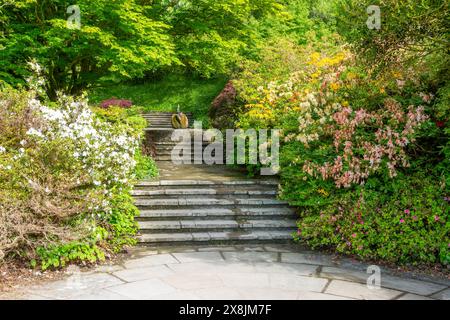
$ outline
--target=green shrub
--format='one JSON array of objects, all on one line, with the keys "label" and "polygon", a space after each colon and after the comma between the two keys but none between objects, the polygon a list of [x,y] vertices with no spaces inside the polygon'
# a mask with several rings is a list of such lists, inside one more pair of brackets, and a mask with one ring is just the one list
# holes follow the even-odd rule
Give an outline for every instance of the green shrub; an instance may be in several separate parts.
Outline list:
[{"label": "green shrub", "polygon": [[335,248],[338,252],[357,255],[362,258],[371,259],[381,259],[392,262],[401,263],[437,263],[448,264],[450,255],[450,221],[449,204],[442,196],[443,190],[433,179],[423,173],[408,172],[392,180],[385,180],[377,178],[369,179],[365,186],[358,186],[348,190],[318,191],[314,199],[318,199],[315,204],[311,202],[302,207],[299,224],[299,230],[295,237],[298,241],[304,241],[313,247]]},{"label": "green shrub", "polygon": [[[105,258],[105,254],[119,251],[122,247],[135,244],[134,236],[138,230],[134,219],[138,212],[130,196],[130,190],[135,180],[137,159],[141,159],[139,145],[146,122],[134,110],[120,111],[113,108],[95,115],[85,101],[61,95],[56,103],[51,104],[35,99],[35,93],[8,90],[0,93],[0,128],[2,132],[0,142],[0,263],[9,258],[22,258],[41,268],[62,267],[71,262],[94,262]],[[146,160],[146,169],[154,169],[152,160]]]}]

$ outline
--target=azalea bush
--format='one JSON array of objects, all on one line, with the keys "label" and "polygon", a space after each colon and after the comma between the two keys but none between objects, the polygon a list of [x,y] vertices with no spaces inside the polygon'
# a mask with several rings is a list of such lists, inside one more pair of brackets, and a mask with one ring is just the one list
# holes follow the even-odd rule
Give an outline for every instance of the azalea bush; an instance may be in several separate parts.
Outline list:
[{"label": "azalea bush", "polygon": [[[450,227],[448,172],[441,149],[446,150],[446,123],[435,118],[441,105],[435,94],[419,74],[425,70],[405,69],[399,65],[380,77],[371,74],[346,44],[333,45],[314,44],[292,47],[290,58],[299,61],[295,67],[286,67],[290,72],[286,77],[273,72],[273,80],[268,80],[266,71],[274,68],[270,63],[258,73],[255,68],[243,72],[242,78],[253,78],[253,89],[236,80],[238,96],[244,103],[236,126],[243,128],[277,128],[282,130],[281,162],[281,197],[299,208],[300,218],[295,239],[309,244],[314,248],[333,248],[340,252],[366,258],[405,263],[449,263]],[[281,54],[272,60],[283,59]]]},{"label": "azalea bush", "polygon": [[124,246],[134,244],[137,225],[133,218],[139,213],[132,201],[129,192],[136,178],[136,167],[146,161],[140,154],[141,133],[146,125],[146,121],[137,115],[126,114],[126,110],[118,108],[124,113],[96,114],[83,98],[76,99],[59,94],[57,102],[50,103],[38,98],[36,91],[17,91],[10,89],[0,93],[0,193],[0,259],[18,257],[28,260],[45,268],[63,266],[69,261],[83,261],[94,262],[119,250]]},{"label": "azalea bush", "polygon": [[122,99],[112,98],[103,101],[100,103],[100,107],[106,109],[112,106],[124,108],[129,108],[133,105],[132,102],[133,101]]}]

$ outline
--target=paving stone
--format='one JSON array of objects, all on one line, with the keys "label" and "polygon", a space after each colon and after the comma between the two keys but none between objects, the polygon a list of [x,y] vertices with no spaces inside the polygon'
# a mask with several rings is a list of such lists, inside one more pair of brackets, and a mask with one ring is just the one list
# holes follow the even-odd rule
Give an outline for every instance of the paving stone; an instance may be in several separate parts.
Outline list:
[{"label": "paving stone", "polygon": [[165,253],[180,253],[191,252],[195,252],[197,251],[193,248],[188,246],[189,247],[183,246],[175,246],[171,245],[171,246],[164,247],[160,247],[159,252],[160,254]]},{"label": "paving stone", "polygon": [[219,276],[215,275],[205,274],[189,274],[188,276],[184,274],[177,274],[159,278],[166,283],[178,289],[188,290],[208,288],[222,287],[223,285],[222,281]]},{"label": "paving stone", "polygon": [[210,262],[221,261],[223,262],[224,260],[222,256],[219,252],[193,252],[191,253],[174,253],[175,258],[182,263],[197,262]]},{"label": "paving stone", "polygon": [[223,283],[226,287],[235,288],[269,288],[269,278],[268,274],[262,273],[239,273],[231,272],[229,273],[222,273],[218,274],[221,279]]},{"label": "paving stone", "polygon": [[223,254],[225,258],[225,260],[230,261],[256,262],[276,262],[278,259],[278,255],[277,253],[267,252],[223,252]]},{"label": "paving stone", "polygon": [[264,245],[264,249],[269,252],[292,252],[294,249],[291,248],[286,246],[280,246],[268,245]]},{"label": "paving stone", "polygon": [[247,247],[243,247],[243,251],[252,252],[263,252],[265,251],[263,247],[257,246],[259,247],[251,247],[245,246]]},{"label": "paving stone", "polygon": [[160,255],[155,255],[147,256],[142,258],[130,260],[126,262],[124,264],[127,269],[136,268],[141,268],[150,266],[179,263],[172,255],[168,254],[158,254]]},{"label": "paving stone", "polygon": [[325,286],[328,282],[328,280],[319,278],[301,276],[297,275],[283,274],[274,273],[270,275],[270,287],[273,288],[290,290],[301,291],[308,291],[321,292]]},{"label": "paving stone", "polygon": [[436,299],[445,300],[450,300],[450,289],[446,289],[446,290],[439,292],[433,295],[432,298]]},{"label": "paving stone", "polygon": [[136,268],[123,270],[113,273],[113,275],[127,282],[131,282],[156,278],[172,275],[175,273],[165,265],[159,266],[152,266],[140,268]]},{"label": "paving stone", "polygon": [[256,272],[267,273],[275,273],[292,275],[296,275],[311,276],[315,274],[318,268],[318,266],[303,264],[299,264],[277,263],[262,263],[258,262],[254,264]]},{"label": "paving stone", "polygon": [[91,291],[84,293],[80,292],[75,296],[70,299],[74,300],[129,300],[130,298],[114,292],[109,291],[106,289],[101,289],[93,292]]},{"label": "paving stone", "polygon": [[109,291],[119,294],[132,299],[141,300],[149,299],[158,295],[167,294],[177,291],[175,290],[177,289],[158,279],[150,279],[146,280],[129,283],[124,284],[108,288],[108,292]]},{"label": "paving stone", "polygon": [[40,286],[34,286],[27,289],[34,294],[53,299],[69,299],[79,295],[80,292],[91,292],[95,290],[98,290],[112,286],[123,284],[123,281],[111,275],[104,273],[87,274],[81,273],[79,275],[71,276],[65,279],[44,284]]},{"label": "paving stone", "polygon": [[200,247],[199,246],[198,251],[202,252],[217,251],[232,251],[236,250],[235,247],[229,246],[209,246],[205,247]]},{"label": "paving stone", "polygon": [[282,262],[293,263],[297,263],[310,264],[328,266],[333,266],[334,264],[330,256],[321,255],[317,254],[313,254],[293,253],[281,253],[281,260]]},{"label": "paving stone", "polygon": [[341,280],[353,281],[365,284],[367,281],[367,279],[372,275],[365,272],[363,272],[347,269],[335,267],[323,267],[320,276],[326,278]]},{"label": "paving stone", "polygon": [[248,263],[234,262],[191,262],[193,263],[172,264],[167,266],[173,270],[177,273],[188,274],[213,274],[230,272],[230,271],[238,273],[254,273],[255,269],[253,265]]},{"label": "paving stone", "polygon": [[399,296],[402,292],[395,290],[382,288],[378,289],[368,289],[367,285],[356,283],[338,280],[333,280],[326,289],[325,293],[334,294],[334,295],[366,300],[389,300]]},{"label": "paving stone", "polygon": [[124,267],[120,265],[112,265],[106,264],[108,265],[100,265],[94,268],[96,269],[92,270],[95,272],[102,273],[110,273],[124,269]]},{"label": "paving stone", "polygon": [[389,276],[381,274],[381,286],[384,287],[416,294],[425,296],[433,294],[446,288],[446,286],[429,282],[416,280],[412,279],[405,279],[397,277]]}]

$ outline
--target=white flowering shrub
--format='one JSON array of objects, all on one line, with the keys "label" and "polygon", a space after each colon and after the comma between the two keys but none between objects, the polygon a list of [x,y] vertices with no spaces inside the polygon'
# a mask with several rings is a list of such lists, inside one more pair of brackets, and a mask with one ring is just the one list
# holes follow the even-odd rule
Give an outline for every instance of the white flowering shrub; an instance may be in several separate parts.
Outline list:
[{"label": "white flowering shrub", "polygon": [[79,161],[84,169],[89,175],[93,184],[104,189],[105,193],[113,186],[119,184],[130,187],[130,177],[136,164],[134,157],[136,150],[139,146],[140,135],[132,132],[125,127],[112,124],[96,118],[85,100],[75,101],[71,97],[61,96],[58,102],[59,109],[54,109],[43,105],[35,99],[29,101],[32,108],[40,113],[45,121],[45,126],[40,130],[30,127],[27,134],[43,144],[48,140],[67,139],[73,142],[73,158]]},{"label": "white flowering shrub", "polygon": [[93,112],[84,98],[76,99],[61,94],[56,103],[45,103],[35,97],[35,91],[23,92],[9,90],[0,93],[0,211],[0,260],[15,253],[33,261],[41,263],[43,268],[63,265],[70,260],[87,260],[93,262],[104,257],[104,253],[134,242],[133,236],[137,229],[134,219],[138,210],[133,206],[129,191],[133,183],[136,164],[136,155],[140,155],[139,149],[142,129],[146,120],[111,122]]}]

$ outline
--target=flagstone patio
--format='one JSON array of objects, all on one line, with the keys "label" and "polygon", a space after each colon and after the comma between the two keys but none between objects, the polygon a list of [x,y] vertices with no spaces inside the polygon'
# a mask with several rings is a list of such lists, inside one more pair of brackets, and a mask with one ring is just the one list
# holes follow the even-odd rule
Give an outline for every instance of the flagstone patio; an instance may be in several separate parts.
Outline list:
[{"label": "flagstone patio", "polygon": [[293,299],[308,300],[314,299],[333,300],[362,299],[407,300],[450,299],[450,279],[414,277],[408,274],[394,274],[395,272],[381,268],[381,288],[368,288],[367,279],[371,274],[367,273],[367,265],[352,260],[300,249],[296,246],[284,245],[249,246],[186,247],[148,248],[139,247],[134,249],[122,260],[113,264],[101,265],[92,270],[78,272],[75,267],[71,267],[65,279],[19,288],[14,292],[7,295],[2,299],[78,299],[82,300],[113,299],[168,299],[173,300],[234,299],[289,300]]}]

